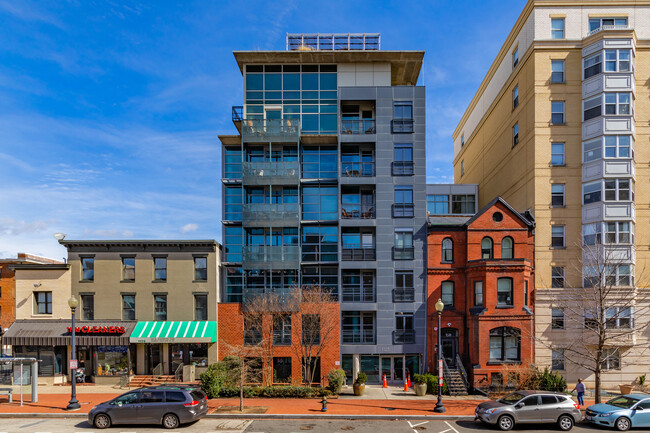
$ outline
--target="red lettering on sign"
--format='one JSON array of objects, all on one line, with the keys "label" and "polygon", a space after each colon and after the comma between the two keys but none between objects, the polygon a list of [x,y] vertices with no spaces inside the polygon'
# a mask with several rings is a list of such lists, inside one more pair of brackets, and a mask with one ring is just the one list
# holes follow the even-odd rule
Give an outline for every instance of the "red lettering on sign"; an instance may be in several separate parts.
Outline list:
[{"label": "red lettering on sign", "polygon": [[[125,327],[121,326],[83,326],[79,327],[75,327],[75,333],[86,334],[121,334],[125,333]],[[70,333],[72,332],[72,328],[67,326],[67,332]]]}]

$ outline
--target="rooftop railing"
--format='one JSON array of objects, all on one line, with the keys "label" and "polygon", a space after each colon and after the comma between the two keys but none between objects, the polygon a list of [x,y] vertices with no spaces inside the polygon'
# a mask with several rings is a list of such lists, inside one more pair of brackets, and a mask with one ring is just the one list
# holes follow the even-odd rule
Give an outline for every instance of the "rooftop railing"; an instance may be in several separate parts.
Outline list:
[{"label": "rooftop railing", "polygon": [[363,33],[313,34],[291,34],[287,33],[286,42],[286,47],[287,51],[355,51],[359,50],[364,51],[375,51],[380,50],[380,33]]},{"label": "rooftop railing", "polygon": [[593,35],[602,31],[613,30],[632,30],[632,27],[629,25],[604,25],[600,27],[593,30],[588,33],[588,37],[589,36]]}]

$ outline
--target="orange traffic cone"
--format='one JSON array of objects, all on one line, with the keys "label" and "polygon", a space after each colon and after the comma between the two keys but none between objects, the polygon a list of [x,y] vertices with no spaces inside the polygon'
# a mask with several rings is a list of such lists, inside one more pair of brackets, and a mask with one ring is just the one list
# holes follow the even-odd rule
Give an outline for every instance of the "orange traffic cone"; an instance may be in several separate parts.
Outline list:
[{"label": "orange traffic cone", "polygon": [[408,387],[410,388],[412,386],[411,381],[410,374],[408,374]]},{"label": "orange traffic cone", "polygon": [[382,388],[387,388],[387,381],[385,373],[383,376],[383,383]]},{"label": "orange traffic cone", "polygon": [[404,381],[404,391],[407,392],[409,391],[408,387],[408,383],[406,379]]}]

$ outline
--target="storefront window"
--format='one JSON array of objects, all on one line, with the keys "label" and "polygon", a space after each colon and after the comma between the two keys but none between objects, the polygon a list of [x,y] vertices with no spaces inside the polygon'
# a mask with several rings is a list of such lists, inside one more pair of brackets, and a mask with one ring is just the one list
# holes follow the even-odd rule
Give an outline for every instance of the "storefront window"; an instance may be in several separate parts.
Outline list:
[{"label": "storefront window", "polygon": [[371,355],[362,355],[360,358],[360,370],[367,374],[367,379],[368,383],[375,383],[379,382],[379,357]]},{"label": "storefront window", "polygon": [[97,375],[100,376],[123,375],[129,373],[128,350],[128,346],[96,346],[97,364]]},{"label": "storefront window", "polygon": [[204,366],[208,366],[208,345],[205,343],[197,343],[195,344],[189,344],[189,351],[190,363],[191,365]]},{"label": "storefront window", "polygon": [[66,369],[67,352],[67,348],[64,346],[46,346],[42,347],[38,346],[13,346],[14,356],[19,357],[32,357],[41,360],[38,364],[39,376],[46,377],[51,377],[57,374],[64,374]]}]

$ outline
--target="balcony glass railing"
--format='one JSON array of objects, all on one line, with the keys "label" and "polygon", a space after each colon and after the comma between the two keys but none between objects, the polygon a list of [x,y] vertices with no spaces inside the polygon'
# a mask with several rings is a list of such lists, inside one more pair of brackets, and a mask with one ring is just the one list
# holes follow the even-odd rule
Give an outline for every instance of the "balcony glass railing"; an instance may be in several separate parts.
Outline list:
[{"label": "balcony glass railing", "polygon": [[242,162],[242,180],[245,185],[290,185],[297,184],[300,179],[300,166],[298,161],[275,161],[271,162]]},{"label": "balcony glass railing", "polygon": [[247,204],[243,205],[243,224],[249,227],[258,227],[282,224],[283,226],[294,225],[298,223],[300,215],[298,203],[270,204],[255,204]]},{"label": "balcony glass railing", "polygon": [[415,342],[415,330],[394,330],[393,333],[393,344],[411,344]]},{"label": "balcony glass railing", "polygon": [[342,162],[342,166],[341,175],[344,177],[371,177],[375,176],[375,161],[371,162]]},{"label": "balcony glass railing", "polygon": [[364,206],[356,205],[342,205],[341,210],[341,219],[371,219],[375,218],[375,209],[374,205],[362,205]]},{"label": "balcony glass railing", "polygon": [[414,163],[411,161],[396,161],[391,163],[391,170],[393,176],[412,176],[414,173]]},{"label": "balcony glass railing", "polygon": [[376,132],[375,119],[342,119],[341,122],[341,134],[375,134]]},{"label": "balcony glass railing", "polygon": [[415,288],[400,288],[393,290],[393,302],[414,302],[415,298],[414,293],[415,295]]},{"label": "balcony glass railing", "polygon": [[355,330],[349,330],[343,329],[342,336],[342,342],[345,344],[375,344],[375,334],[374,330],[361,330],[363,331]]},{"label": "balcony glass railing", "polygon": [[393,260],[413,260],[414,258],[414,247],[393,247]]},{"label": "balcony glass railing", "polygon": [[342,287],[342,300],[345,302],[375,302],[375,298],[376,288],[373,286],[366,286],[343,284]]},{"label": "balcony glass railing", "polygon": [[296,119],[243,119],[241,132],[244,142],[256,141],[297,142],[300,137],[300,121]]},{"label": "balcony glass railing", "polygon": [[342,249],[342,260],[347,261],[371,261],[376,260],[376,248],[358,247],[344,246]]},{"label": "balcony glass railing", "polygon": [[249,245],[243,247],[243,254],[242,267],[245,269],[297,269],[299,264],[300,254],[300,248],[296,245],[271,246],[259,245]]}]

